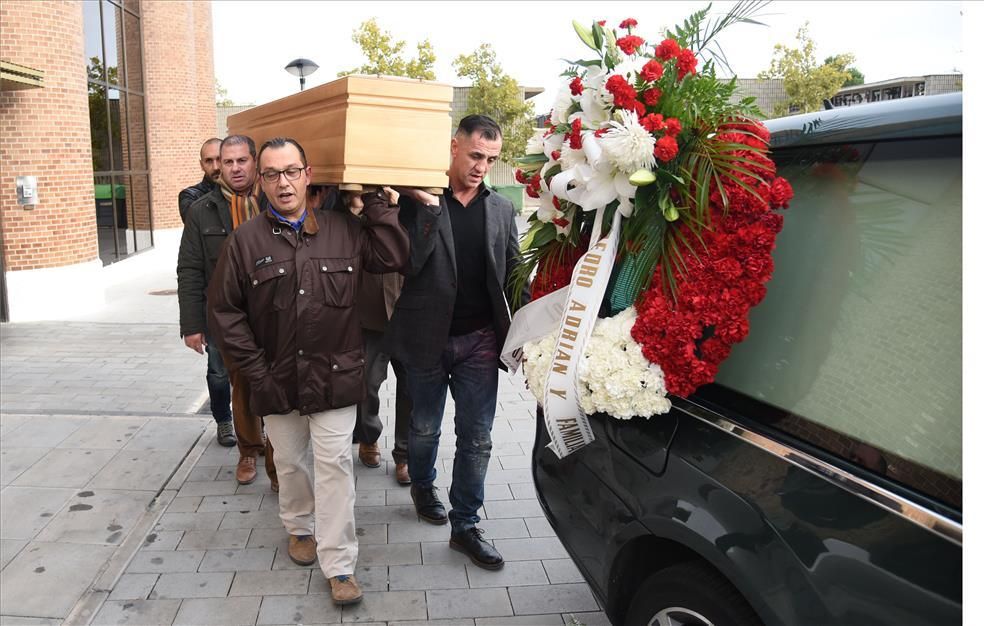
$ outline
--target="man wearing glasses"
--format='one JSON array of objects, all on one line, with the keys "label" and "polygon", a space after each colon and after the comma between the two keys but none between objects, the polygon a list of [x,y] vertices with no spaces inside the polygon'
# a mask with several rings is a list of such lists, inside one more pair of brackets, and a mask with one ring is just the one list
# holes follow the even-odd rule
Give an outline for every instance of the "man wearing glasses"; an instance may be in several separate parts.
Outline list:
[{"label": "man wearing glasses", "polygon": [[[190,206],[185,217],[185,224],[178,256],[177,275],[181,333],[186,345],[200,354],[208,353],[210,373],[215,372],[208,388],[232,382],[232,416],[240,457],[236,471],[236,479],[241,484],[250,484],[256,480],[256,458],[265,454],[267,474],[273,491],[278,491],[278,483],[272,455],[264,441],[260,418],[251,409],[248,402],[249,392],[245,380],[234,371],[228,371],[214,342],[216,338],[206,325],[206,290],[213,274],[220,251],[229,233],[258,213],[256,178],[255,144],[251,138],[241,135],[232,135],[221,141],[218,152],[220,173],[217,186]],[[220,438],[230,428],[227,422],[218,424]]]},{"label": "man wearing glasses", "polygon": [[[409,239],[398,219],[398,210],[379,193],[362,195],[364,221],[330,207],[307,210],[306,200],[311,171],[302,147],[293,139],[279,138],[265,142],[259,153],[260,182],[267,200],[261,216],[232,233],[223,251],[208,293],[209,322],[229,363],[249,379],[251,405],[265,420],[280,477],[279,513],[289,537],[288,554],[295,563],[306,566],[318,560],[336,604],[349,604],[361,601],[362,592],[354,576],[358,550],[354,513],[355,495],[351,439],[359,403],[365,397],[365,354],[356,297],[361,272],[386,273],[402,269],[409,255]],[[310,443],[314,453],[314,481],[307,470],[306,453]]]}]

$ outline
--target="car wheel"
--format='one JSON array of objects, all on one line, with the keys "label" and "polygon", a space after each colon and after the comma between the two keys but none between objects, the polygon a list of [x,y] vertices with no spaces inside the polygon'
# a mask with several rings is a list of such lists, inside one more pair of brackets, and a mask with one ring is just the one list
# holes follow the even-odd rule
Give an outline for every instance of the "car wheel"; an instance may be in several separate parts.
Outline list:
[{"label": "car wheel", "polygon": [[627,614],[626,624],[633,626],[756,626],[761,623],[754,611],[737,590],[720,574],[705,564],[697,562],[688,562],[668,567],[653,574],[645,580],[634,595]]}]

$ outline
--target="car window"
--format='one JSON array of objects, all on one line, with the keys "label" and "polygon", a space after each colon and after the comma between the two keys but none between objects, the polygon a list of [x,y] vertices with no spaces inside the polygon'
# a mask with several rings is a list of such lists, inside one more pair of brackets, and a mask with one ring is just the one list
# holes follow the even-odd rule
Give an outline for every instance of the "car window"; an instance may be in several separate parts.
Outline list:
[{"label": "car window", "polygon": [[961,442],[961,139],[953,137],[791,149],[774,153],[779,173],[790,181],[796,193],[774,250],[775,270],[765,301],[750,314],[750,335],[721,366],[716,385],[770,408],[761,415],[779,416],[772,425],[861,466],[960,508],[962,473]]}]

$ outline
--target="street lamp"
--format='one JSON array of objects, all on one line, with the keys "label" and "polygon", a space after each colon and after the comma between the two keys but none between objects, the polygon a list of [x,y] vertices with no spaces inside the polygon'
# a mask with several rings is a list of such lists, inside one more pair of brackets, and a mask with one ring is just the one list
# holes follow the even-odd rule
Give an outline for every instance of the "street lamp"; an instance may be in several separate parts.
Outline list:
[{"label": "street lamp", "polygon": [[305,58],[299,58],[290,62],[284,69],[291,74],[299,77],[300,83],[300,89],[303,90],[305,83],[305,77],[314,73],[319,67],[315,62]]}]

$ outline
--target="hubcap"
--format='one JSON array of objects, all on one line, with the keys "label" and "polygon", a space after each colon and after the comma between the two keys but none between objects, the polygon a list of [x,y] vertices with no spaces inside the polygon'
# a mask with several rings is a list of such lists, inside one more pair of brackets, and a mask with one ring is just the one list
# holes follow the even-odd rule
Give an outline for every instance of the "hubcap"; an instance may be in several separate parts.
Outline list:
[{"label": "hubcap", "polygon": [[649,626],[713,626],[713,623],[707,618],[695,611],[681,607],[669,607],[660,611],[653,616],[649,622]]}]

